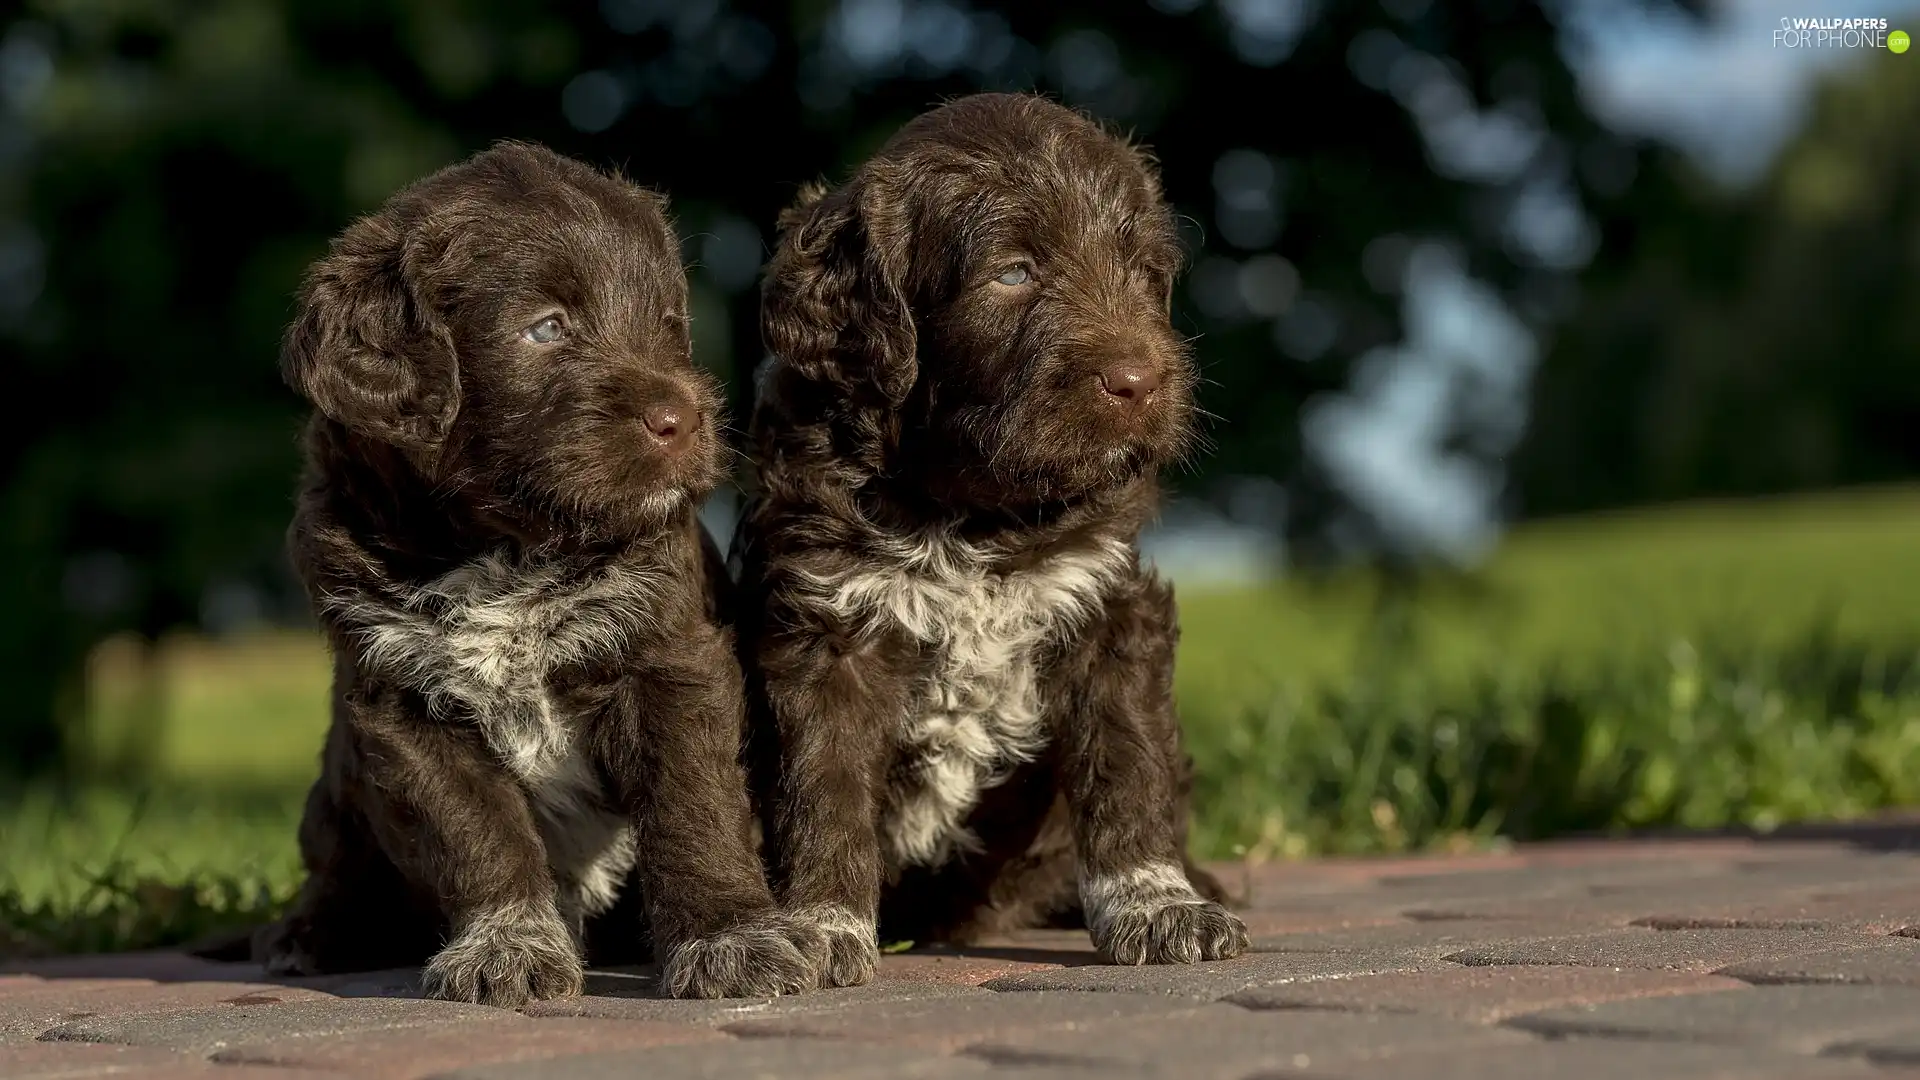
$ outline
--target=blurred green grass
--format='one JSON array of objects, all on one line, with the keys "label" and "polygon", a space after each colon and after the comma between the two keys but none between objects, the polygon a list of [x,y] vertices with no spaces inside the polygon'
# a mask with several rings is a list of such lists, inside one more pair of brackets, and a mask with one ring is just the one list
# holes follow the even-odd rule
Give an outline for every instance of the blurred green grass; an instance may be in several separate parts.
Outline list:
[{"label": "blurred green grass", "polygon": [[[1920,489],[1902,488],[1777,500],[1688,506],[1532,525],[1517,532],[1482,570],[1398,583],[1362,572],[1241,589],[1183,591],[1179,699],[1197,769],[1194,845],[1203,856],[1271,858],[1485,844],[1497,838],[1658,825],[1717,826],[1852,815],[1920,800]],[[42,786],[0,801],[0,953],[169,944],[268,912],[295,884],[294,826],[326,722],[328,666],[320,644],[307,634],[277,633],[221,643],[183,636],[146,647],[115,641],[97,651],[89,676],[94,705],[82,743],[90,782],[64,791]]]}]

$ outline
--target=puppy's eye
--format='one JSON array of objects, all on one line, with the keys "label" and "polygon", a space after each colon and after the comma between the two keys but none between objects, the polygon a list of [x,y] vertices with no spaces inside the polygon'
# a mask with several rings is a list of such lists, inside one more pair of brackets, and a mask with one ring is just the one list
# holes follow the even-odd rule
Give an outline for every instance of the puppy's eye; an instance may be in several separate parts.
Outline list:
[{"label": "puppy's eye", "polygon": [[1019,263],[1006,268],[995,280],[1000,284],[1011,287],[1016,287],[1029,283],[1032,278],[1031,268],[1023,263]]},{"label": "puppy's eye", "polygon": [[547,344],[555,342],[565,335],[565,326],[558,316],[550,316],[525,329],[521,334],[525,339],[535,344]]}]

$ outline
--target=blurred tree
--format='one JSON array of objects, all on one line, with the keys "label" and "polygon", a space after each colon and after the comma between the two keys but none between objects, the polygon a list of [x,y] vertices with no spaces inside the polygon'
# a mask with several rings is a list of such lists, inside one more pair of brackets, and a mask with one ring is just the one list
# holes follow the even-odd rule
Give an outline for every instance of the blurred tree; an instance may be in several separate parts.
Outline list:
[{"label": "blurred tree", "polygon": [[[1354,360],[1401,338],[1413,267],[1445,264],[1486,284],[1532,328],[1558,320],[1584,267],[1618,275],[1632,244],[1608,216],[1637,211],[1636,150],[1586,113],[1543,7],[1513,0],[1310,3],[1305,0],[1169,0],[987,5],[960,0],[606,0],[594,5],[512,0],[32,0],[0,44],[0,330],[19,376],[0,435],[1,676],[10,692],[0,742],[18,768],[57,766],[80,713],[76,672],[88,644],[116,629],[152,636],[180,623],[218,627],[290,606],[278,548],[294,471],[297,403],[278,385],[272,356],[299,271],[333,233],[409,178],[507,135],[606,162],[673,193],[693,270],[697,350],[739,390],[759,356],[754,281],[775,214],[802,181],[841,174],[905,119],[943,97],[980,89],[1041,89],[1129,128],[1156,149],[1196,249],[1176,318],[1200,340],[1217,448],[1186,484],[1266,525],[1378,547],[1396,535],[1303,448],[1300,406],[1348,386]],[[1512,442],[1476,403],[1472,369],[1440,391],[1432,436],[1459,459],[1496,467]],[[1287,481],[1284,515],[1265,489],[1229,477]]]},{"label": "blurred tree", "polygon": [[1531,431],[1515,463],[1525,513],[1535,515],[1698,496],[1741,495],[1907,478],[1920,471],[1920,342],[1909,319],[1920,303],[1920,163],[1908,140],[1920,122],[1920,68],[1890,54],[1823,88],[1805,131],[1752,192],[1731,196],[1675,165],[1641,188],[1615,226],[1617,247],[1629,257],[1587,279],[1588,296],[1545,359],[1536,390]]}]

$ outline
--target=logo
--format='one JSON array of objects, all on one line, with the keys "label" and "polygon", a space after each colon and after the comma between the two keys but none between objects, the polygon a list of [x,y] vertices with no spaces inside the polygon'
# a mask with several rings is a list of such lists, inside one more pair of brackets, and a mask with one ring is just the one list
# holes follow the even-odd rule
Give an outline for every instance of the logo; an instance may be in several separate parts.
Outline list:
[{"label": "logo", "polygon": [[1772,35],[1774,48],[1884,48],[1896,53],[1903,53],[1910,43],[1907,33],[1900,31],[1889,31],[1888,19],[1882,18],[1804,18],[1782,17]]}]

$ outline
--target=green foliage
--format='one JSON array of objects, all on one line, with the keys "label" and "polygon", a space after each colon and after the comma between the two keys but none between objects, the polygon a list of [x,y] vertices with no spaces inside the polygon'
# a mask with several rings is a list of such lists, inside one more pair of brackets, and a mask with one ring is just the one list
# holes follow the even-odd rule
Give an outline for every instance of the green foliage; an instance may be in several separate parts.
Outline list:
[{"label": "green foliage", "polygon": [[292,790],[255,792],[164,784],[140,792],[98,787],[70,791],[39,784],[0,803],[0,956],[100,951],[181,945],[264,921],[289,898],[298,881],[293,839],[303,792]]},{"label": "green foliage", "polygon": [[1818,628],[1782,648],[1677,640],[1667,656],[1632,654],[1609,658],[1589,671],[1496,669],[1475,672],[1461,689],[1421,669],[1415,655],[1381,653],[1349,681],[1303,693],[1283,692],[1236,715],[1189,715],[1190,744],[1197,763],[1195,847],[1207,856],[1295,857],[1312,853],[1401,851],[1490,840],[1662,826],[1769,828],[1785,821],[1848,816],[1920,800],[1920,640],[1905,646],[1843,639]]}]

